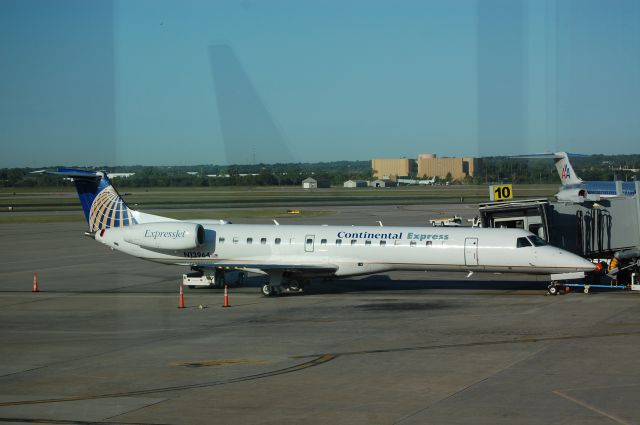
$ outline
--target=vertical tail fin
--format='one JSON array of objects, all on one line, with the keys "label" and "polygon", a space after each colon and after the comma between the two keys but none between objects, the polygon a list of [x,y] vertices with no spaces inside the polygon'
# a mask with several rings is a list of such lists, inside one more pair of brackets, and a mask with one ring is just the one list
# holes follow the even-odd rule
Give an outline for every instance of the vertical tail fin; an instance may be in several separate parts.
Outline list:
[{"label": "vertical tail fin", "polygon": [[112,185],[106,173],[101,172],[64,168],[60,168],[56,171],[44,171],[44,173],[57,175],[73,179],[90,231],[95,232],[106,228],[126,226],[137,223],[132,210],[128,208],[125,202]]},{"label": "vertical tail fin", "polygon": [[552,155],[554,155],[554,162],[562,183],[562,185],[578,184],[582,182],[582,181],[576,174],[569,160],[567,152],[557,152]]},{"label": "vertical tail fin", "polygon": [[[582,179],[577,176],[569,160],[567,152],[557,152],[555,153],[548,153],[525,155],[510,156],[510,158],[544,159],[554,159],[555,165],[559,176],[561,180],[562,185],[570,185],[582,183]],[[571,154],[575,156],[577,154]]]}]

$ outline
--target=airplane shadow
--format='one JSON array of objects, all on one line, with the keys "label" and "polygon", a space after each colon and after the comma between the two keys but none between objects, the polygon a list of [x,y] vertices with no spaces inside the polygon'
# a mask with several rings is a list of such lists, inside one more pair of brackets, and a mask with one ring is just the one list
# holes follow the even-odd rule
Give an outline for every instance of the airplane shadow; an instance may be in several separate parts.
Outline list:
[{"label": "airplane shadow", "polygon": [[[305,287],[304,295],[338,294],[356,292],[413,291],[436,290],[468,290],[499,291],[536,290],[545,291],[548,285],[548,281],[524,280],[493,280],[489,278],[468,280],[464,279],[440,280],[442,279],[422,280],[409,279],[395,280],[386,275],[373,275],[365,278],[356,279],[352,278],[330,280],[314,279],[311,284]],[[267,282],[267,278],[261,276],[248,278],[241,286],[258,288]]]}]

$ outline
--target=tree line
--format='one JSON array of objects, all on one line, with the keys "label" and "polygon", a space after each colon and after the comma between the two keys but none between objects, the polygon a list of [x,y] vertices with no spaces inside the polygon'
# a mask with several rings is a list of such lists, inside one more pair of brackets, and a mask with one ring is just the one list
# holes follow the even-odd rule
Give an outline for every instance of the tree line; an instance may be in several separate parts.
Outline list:
[{"label": "tree line", "polygon": [[[101,166],[93,169],[110,173],[136,173],[132,176],[118,179],[118,187],[199,187],[222,186],[299,186],[304,178],[311,177],[330,181],[333,186],[341,186],[345,180],[373,180],[370,161],[335,161],[316,163],[266,164],[221,166],[217,165],[179,166]],[[558,183],[559,179],[552,160],[527,160],[502,157],[484,157],[480,171],[475,176],[466,178],[462,181],[453,181],[450,176],[436,180],[459,184],[518,183]],[[632,180],[636,174],[632,169],[640,169],[640,155],[592,155],[571,158],[572,164],[577,174],[585,180],[612,180],[615,175],[624,180]],[[50,187],[71,185],[71,182],[55,176],[40,174],[31,174],[34,168],[2,168],[0,172],[0,187]]]},{"label": "tree line", "polygon": [[[341,185],[345,181],[351,179],[368,180],[373,179],[369,161],[336,161],[334,162],[277,164],[233,165],[228,166],[212,165],[182,166],[100,166],[91,168],[83,167],[77,168],[90,169],[112,173],[136,173],[130,177],[118,179],[118,187],[193,187],[226,186],[298,186],[308,177],[330,181],[332,185]],[[72,186],[71,182],[57,176],[31,173],[37,169],[29,168],[0,168],[0,187],[37,187]]]}]

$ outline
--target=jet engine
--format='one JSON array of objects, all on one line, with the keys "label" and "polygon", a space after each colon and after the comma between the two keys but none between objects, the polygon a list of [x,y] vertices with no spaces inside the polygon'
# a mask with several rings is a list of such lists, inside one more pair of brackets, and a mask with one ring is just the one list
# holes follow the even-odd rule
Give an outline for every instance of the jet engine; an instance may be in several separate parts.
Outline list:
[{"label": "jet engine", "polygon": [[580,202],[587,200],[592,201],[596,201],[600,200],[600,195],[593,195],[589,194],[585,188],[577,188],[572,188],[561,189],[555,196],[559,201]]},{"label": "jet engine", "polygon": [[152,249],[183,250],[194,249],[205,243],[205,231],[202,225],[193,223],[177,222],[158,222],[152,223],[138,224],[120,228],[123,233],[123,240],[141,247]]}]

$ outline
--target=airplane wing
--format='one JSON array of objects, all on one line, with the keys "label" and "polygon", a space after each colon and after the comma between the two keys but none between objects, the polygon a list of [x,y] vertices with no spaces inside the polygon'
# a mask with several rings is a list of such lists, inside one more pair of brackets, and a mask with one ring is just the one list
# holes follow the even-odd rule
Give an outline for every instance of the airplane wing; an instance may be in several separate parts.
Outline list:
[{"label": "airplane wing", "polygon": [[290,264],[267,263],[251,262],[213,262],[205,263],[200,262],[192,264],[193,267],[210,268],[220,267],[224,268],[247,269],[258,269],[268,273],[271,271],[296,272],[301,272],[305,274],[330,274],[335,272],[338,270],[338,266],[330,264],[315,265],[290,263]]}]

